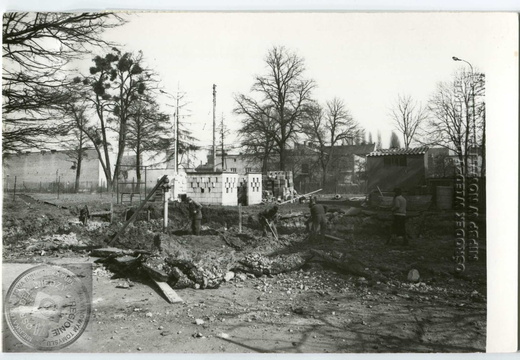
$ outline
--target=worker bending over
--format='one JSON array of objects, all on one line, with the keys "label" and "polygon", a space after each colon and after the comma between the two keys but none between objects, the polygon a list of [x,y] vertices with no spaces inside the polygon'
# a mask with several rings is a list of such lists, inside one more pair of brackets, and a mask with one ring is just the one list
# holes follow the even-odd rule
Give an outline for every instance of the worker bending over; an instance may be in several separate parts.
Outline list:
[{"label": "worker bending over", "polygon": [[274,205],[272,208],[264,210],[258,216],[258,218],[263,230],[263,236],[267,236],[268,230],[278,239],[277,227],[276,229],[276,223],[278,216],[278,206]]},{"label": "worker bending over", "polygon": [[[311,200],[310,205],[311,220],[312,224],[311,231],[311,239],[318,241],[323,240],[327,226],[326,210],[327,210],[325,206],[320,204],[316,204],[316,199],[314,196]],[[318,232],[321,235],[318,238]]]}]

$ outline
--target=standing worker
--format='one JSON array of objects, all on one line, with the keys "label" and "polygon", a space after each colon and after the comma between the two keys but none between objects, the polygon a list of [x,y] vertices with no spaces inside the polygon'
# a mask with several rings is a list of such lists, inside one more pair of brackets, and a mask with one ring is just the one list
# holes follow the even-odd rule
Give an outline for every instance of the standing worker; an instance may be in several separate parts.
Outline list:
[{"label": "standing worker", "polygon": [[278,236],[276,225],[276,221],[278,216],[278,207],[279,206],[275,205],[270,209],[265,210],[258,215],[258,218],[263,230],[263,236],[266,236],[269,229],[273,234],[277,240]]},{"label": "standing worker", "polygon": [[395,239],[401,237],[403,238],[404,245],[409,245],[408,240],[406,232],[406,210],[407,204],[406,200],[402,195],[402,190],[399,188],[394,188],[394,194],[393,205],[391,209],[393,213],[393,224],[392,233],[390,238],[387,242],[388,245]]},{"label": "standing worker", "polygon": [[188,197],[187,199],[188,203],[189,217],[190,215],[191,222],[192,234],[195,235],[200,235],[201,225],[202,216],[202,212],[201,211],[202,207],[199,203]]},{"label": "standing worker", "polygon": [[321,237],[322,238],[318,240],[323,240],[327,226],[326,210],[327,210],[325,206],[316,203],[316,197],[312,197],[310,204],[310,208],[312,225],[312,229],[311,231],[312,237],[316,239],[317,234],[320,233]]}]

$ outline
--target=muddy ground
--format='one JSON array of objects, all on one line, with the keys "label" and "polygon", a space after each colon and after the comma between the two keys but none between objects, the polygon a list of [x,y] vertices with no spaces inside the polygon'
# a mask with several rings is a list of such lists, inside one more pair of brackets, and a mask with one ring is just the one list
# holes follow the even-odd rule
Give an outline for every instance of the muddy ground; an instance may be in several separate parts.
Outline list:
[{"label": "muddy ground", "polygon": [[[203,235],[190,236],[186,209],[181,205],[171,203],[169,227],[166,234],[160,235],[162,252],[156,247],[162,224],[160,208],[149,207],[151,221],[136,221],[113,246],[124,249],[150,251],[149,261],[162,264],[168,258],[188,259],[219,281],[215,288],[197,289],[193,286],[175,290],[185,302],[178,304],[169,304],[154,283],[140,272],[121,273],[90,255],[93,248],[105,246],[122,225],[127,211],[121,206],[115,206],[115,220],[113,224],[97,219],[84,226],[78,222],[77,215],[82,203],[72,200],[56,202],[60,208],[34,199],[46,199],[36,194],[11,199],[4,198],[3,227],[3,295],[18,273],[29,265],[21,264],[86,262],[93,263],[93,313],[88,329],[78,341],[62,351],[85,352],[186,352],[197,353],[246,352],[290,353],[441,352],[484,352],[486,342],[486,287],[485,238],[479,239],[479,261],[468,263],[465,273],[455,274],[452,256],[454,252],[454,213],[433,210],[411,211],[408,227],[413,239],[410,246],[399,244],[385,245],[391,225],[391,213],[375,209],[354,208],[341,202],[329,204],[330,234],[337,238],[319,242],[309,238],[305,231],[304,219],[308,212],[307,204],[287,204],[280,207],[282,218],[278,225],[281,238],[263,237],[255,216],[264,206],[244,207],[242,231],[238,232],[237,207],[204,207]],[[272,269],[261,274],[243,266],[243,260],[253,258],[264,264],[275,259],[306,258],[305,264],[297,270],[273,274]],[[5,330],[4,351],[31,351]],[[328,254],[334,259],[346,259],[355,267],[341,267],[314,254]],[[413,268],[421,275],[418,280],[407,278]],[[480,229],[486,229],[481,218]],[[94,198],[92,204],[101,203]]]}]

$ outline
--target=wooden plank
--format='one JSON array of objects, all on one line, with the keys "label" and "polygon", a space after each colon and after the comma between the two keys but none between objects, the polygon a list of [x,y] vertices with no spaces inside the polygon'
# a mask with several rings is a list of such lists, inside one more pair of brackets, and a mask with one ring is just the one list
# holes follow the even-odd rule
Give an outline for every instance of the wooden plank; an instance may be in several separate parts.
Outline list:
[{"label": "wooden plank", "polygon": [[164,175],[158,182],[138,208],[131,217],[131,218],[124,223],[122,227],[109,242],[108,245],[110,245],[115,242],[124,231],[128,225],[134,221],[139,213],[154,194],[168,179],[167,175]]},{"label": "wooden plank", "polygon": [[299,198],[307,196],[321,191],[323,189],[319,189],[306,194],[300,195],[297,196],[289,200],[284,201],[279,203],[279,205],[285,204],[290,202],[298,200]]},{"label": "wooden plank", "polygon": [[120,264],[129,265],[133,263],[138,259],[137,257],[125,255],[125,256],[118,257],[113,260]]},{"label": "wooden plank", "polygon": [[93,216],[100,216],[109,215],[112,213],[109,211],[102,211],[98,212],[94,212],[90,213],[91,218]]},{"label": "wooden plank", "polygon": [[170,303],[178,303],[183,302],[183,299],[165,282],[158,281],[152,278],[152,279],[157,285],[159,287]]}]

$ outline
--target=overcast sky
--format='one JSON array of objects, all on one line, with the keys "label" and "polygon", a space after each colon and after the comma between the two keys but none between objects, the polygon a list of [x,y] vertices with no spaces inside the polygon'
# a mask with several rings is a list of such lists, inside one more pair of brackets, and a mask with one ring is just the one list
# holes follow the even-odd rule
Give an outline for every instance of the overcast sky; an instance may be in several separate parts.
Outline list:
[{"label": "overcast sky", "polygon": [[[189,103],[181,111],[181,120],[206,147],[212,145],[212,85],[217,84],[217,123],[223,116],[228,129],[235,130],[240,126],[239,118],[233,114],[233,94],[248,93],[256,74],[266,74],[264,58],[273,45],[282,45],[304,58],[306,66],[306,77],[314,79],[318,85],[313,96],[322,103],[335,97],[344,100],[353,117],[376,138],[377,130],[381,131],[384,145],[388,144],[393,124],[388,114],[399,94],[408,95],[425,104],[439,81],[449,81],[457,69],[469,66],[452,60],[452,55],[469,61],[475,69],[485,73],[489,82],[501,72],[507,71],[508,61],[514,60],[514,43],[506,41],[512,38],[512,26],[516,20],[514,15],[482,13],[220,13],[152,13],[126,14],[127,24],[106,34],[107,38],[123,44],[123,51],[143,51],[148,66],[154,69],[160,76],[162,89],[174,95],[180,89]],[[234,139],[230,135],[226,143],[232,145]],[[163,103],[175,103],[165,96]],[[163,109],[173,112],[172,107]]]}]

